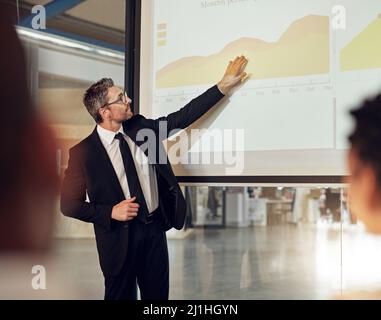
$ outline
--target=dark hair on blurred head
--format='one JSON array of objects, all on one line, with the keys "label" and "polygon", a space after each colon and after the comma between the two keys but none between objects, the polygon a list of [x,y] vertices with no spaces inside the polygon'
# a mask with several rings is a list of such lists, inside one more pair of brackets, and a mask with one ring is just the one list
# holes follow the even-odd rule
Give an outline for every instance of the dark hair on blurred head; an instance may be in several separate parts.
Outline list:
[{"label": "dark hair on blurred head", "polygon": [[365,101],[361,107],[351,111],[351,114],[355,121],[355,129],[349,137],[349,140],[352,146],[358,156],[360,161],[372,167],[377,177],[378,184],[381,185],[381,94],[372,99]]},{"label": "dark hair on blurred head", "polygon": [[102,78],[102,79],[91,85],[86,91],[83,98],[83,102],[87,110],[97,123],[101,123],[102,119],[99,113],[99,109],[107,103],[107,94],[110,87],[114,86],[114,81],[110,78]]}]

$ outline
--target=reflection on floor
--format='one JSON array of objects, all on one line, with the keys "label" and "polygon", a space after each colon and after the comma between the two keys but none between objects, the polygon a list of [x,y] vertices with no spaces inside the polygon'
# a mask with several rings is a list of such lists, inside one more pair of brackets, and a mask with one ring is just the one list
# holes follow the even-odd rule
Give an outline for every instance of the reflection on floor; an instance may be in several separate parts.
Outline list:
[{"label": "reflection on floor", "polygon": [[[169,240],[169,247],[171,270],[170,299],[325,299],[354,288],[381,288],[381,239],[367,235],[356,227],[342,228],[340,224],[336,226],[328,225],[286,225],[246,228],[233,228],[213,230],[196,229],[189,237],[183,240]],[[86,299],[103,299],[103,279],[98,264],[98,260],[94,240],[57,240],[56,251],[60,270],[56,270],[66,279],[72,279],[86,294]]]}]

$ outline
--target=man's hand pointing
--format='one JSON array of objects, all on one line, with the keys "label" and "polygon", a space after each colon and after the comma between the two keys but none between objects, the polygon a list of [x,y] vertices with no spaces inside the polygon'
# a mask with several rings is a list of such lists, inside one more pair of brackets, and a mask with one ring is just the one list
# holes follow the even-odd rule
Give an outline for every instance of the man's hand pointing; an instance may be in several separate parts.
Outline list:
[{"label": "man's hand pointing", "polygon": [[226,95],[229,91],[230,90],[238,84],[242,82],[247,76],[247,74],[244,70],[248,61],[245,56],[239,56],[241,57],[236,57],[234,61],[230,61],[227,68],[225,73],[222,79],[218,84],[218,87],[221,92]]}]

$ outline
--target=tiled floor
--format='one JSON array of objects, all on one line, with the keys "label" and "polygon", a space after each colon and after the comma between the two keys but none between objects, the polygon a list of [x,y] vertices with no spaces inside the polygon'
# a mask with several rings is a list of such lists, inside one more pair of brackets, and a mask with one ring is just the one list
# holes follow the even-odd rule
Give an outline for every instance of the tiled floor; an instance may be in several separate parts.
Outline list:
[{"label": "tiled floor", "polygon": [[[342,231],[341,226],[288,225],[248,228],[233,228],[213,230],[197,229],[184,240],[169,240],[170,268],[170,299],[320,299],[329,298],[349,288],[381,287],[381,242],[379,238],[366,235],[357,228],[346,228]],[[54,270],[63,277],[71,280],[84,291],[84,297],[91,299],[103,299],[103,279],[98,263],[98,259],[94,240],[57,240],[55,251],[59,270]]]}]

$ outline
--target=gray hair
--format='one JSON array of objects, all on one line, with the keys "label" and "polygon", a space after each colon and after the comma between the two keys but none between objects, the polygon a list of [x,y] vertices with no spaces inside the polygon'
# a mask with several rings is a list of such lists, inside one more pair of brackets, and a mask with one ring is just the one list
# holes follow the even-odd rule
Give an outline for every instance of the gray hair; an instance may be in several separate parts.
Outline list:
[{"label": "gray hair", "polygon": [[99,109],[107,103],[107,94],[110,87],[114,86],[114,81],[110,78],[102,78],[102,79],[91,85],[86,91],[83,98],[83,102],[87,110],[97,123],[101,123],[103,121],[101,116],[99,113]]}]

